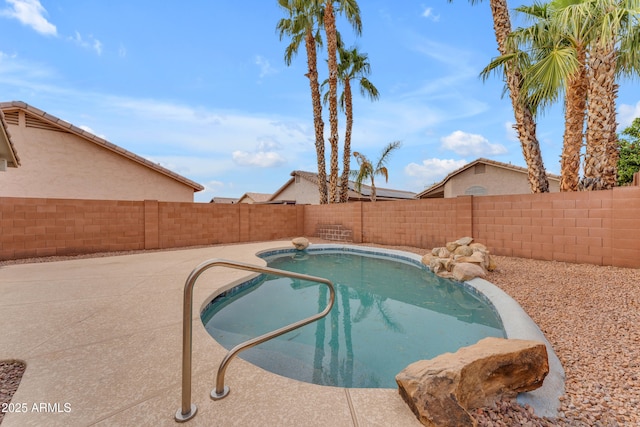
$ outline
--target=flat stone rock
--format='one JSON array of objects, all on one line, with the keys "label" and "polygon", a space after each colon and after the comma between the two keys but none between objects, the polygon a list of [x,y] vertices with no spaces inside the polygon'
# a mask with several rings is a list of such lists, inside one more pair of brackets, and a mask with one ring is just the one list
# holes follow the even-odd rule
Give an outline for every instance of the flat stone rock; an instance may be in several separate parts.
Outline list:
[{"label": "flat stone rock", "polygon": [[446,353],[430,360],[423,360],[411,364],[396,376],[400,394],[423,425],[436,427],[461,426],[475,426],[476,422],[468,411],[492,405],[503,397],[514,397],[518,393],[540,388],[549,370],[546,347],[543,342],[489,337],[481,340],[476,344],[459,349],[456,353]]}]

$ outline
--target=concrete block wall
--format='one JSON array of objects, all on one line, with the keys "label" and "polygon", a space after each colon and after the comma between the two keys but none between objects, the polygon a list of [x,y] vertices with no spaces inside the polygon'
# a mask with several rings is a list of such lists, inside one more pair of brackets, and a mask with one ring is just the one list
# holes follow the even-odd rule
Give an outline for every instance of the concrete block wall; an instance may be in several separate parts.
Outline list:
[{"label": "concrete block wall", "polygon": [[442,246],[447,240],[456,239],[458,234],[468,232],[467,227],[463,227],[458,231],[457,212],[457,199],[433,199],[427,201],[423,200],[392,202],[363,203],[363,241],[382,244],[424,247]]},{"label": "concrete block wall", "polygon": [[222,205],[174,202],[142,201],[116,201],[22,198],[0,198],[0,260],[129,250],[173,248],[217,244],[279,239],[302,235],[304,231],[303,206],[279,205]]},{"label": "concrete block wall", "polygon": [[[313,236],[318,226],[328,223],[362,231],[359,242],[427,248],[442,246],[447,242],[465,236],[470,236],[486,245],[494,254],[538,259],[640,268],[640,186],[627,186],[604,191],[497,196],[461,196],[456,198],[390,202],[354,203],[346,205],[305,206],[305,235]],[[354,231],[354,242],[358,237]]]},{"label": "concrete block wall", "polygon": [[303,231],[302,226],[302,217],[304,214],[303,206],[287,205],[260,205],[253,204],[248,206],[249,223],[248,230],[248,241],[262,241],[279,239],[287,237],[296,237],[302,235]]},{"label": "concrete block wall", "polygon": [[170,248],[281,239],[299,236],[315,236],[322,225],[349,232],[353,242],[432,248],[464,236],[470,236],[487,245],[494,254],[530,258],[640,268],[640,186],[627,186],[604,191],[501,196],[463,196],[455,198],[370,203],[366,202],[332,205],[226,205],[147,201],[116,201],[18,198],[0,198],[0,260],[44,256],[141,249]]},{"label": "concrete block wall", "polygon": [[158,207],[159,227],[158,234],[159,248],[171,248],[239,242],[240,226],[243,216],[238,214],[240,205],[223,205],[188,203],[159,202]]},{"label": "concrete block wall", "polygon": [[616,266],[640,268],[640,186],[628,187],[615,188],[612,193],[612,205],[611,232],[609,236],[611,244],[611,264]]},{"label": "concrete block wall", "polygon": [[596,192],[556,193],[533,195],[496,196],[478,197],[474,198],[474,238],[483,242],[496,254],[546,260],[552,260],[603,265],[611,263],[612,191],[600,191]]},{"label": "concrete block wall", "polygon": [[124,250],[144,249],[144,203],[132,201],[111,201],[21,198],[0,198],[0,259],[13,259]]},{"label": "concrete block wall", "polygon": [[353,243],[361,243],[363,236],[362,203],[349,203],[345,204],[319,205],[304,205],[304,235],[309,236],[317,236],[318,230],[320,226],[340,225],[345,229],[351,231],[352,239]]},{"label": "concrete block wall", "polygon": [[629,267],[640,267],[640,187],[619,187],[612,190],[570,193],[555,193],[531,195],[473,197],[473,222],[474,238],[485,243],[495,254],[537,259]]}]

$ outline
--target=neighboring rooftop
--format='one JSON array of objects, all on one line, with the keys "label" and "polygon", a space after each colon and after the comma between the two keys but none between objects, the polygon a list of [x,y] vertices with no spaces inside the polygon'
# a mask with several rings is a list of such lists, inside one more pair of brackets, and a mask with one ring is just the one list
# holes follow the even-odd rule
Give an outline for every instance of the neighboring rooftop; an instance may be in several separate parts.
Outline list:
[{"label": "neighboring rooftop", "polygon": [[12,123],[17,125],[17,113],[19,110],[23,110],[29,114],[35,116],[41,121],[50,125],[55,129],[71,133],[90,141],[95,144],[163,174],[193,188],[195,192],[204,190],[203,186],[189,179],[159,165],[93,134],[71,124],[59,118],[21,101],[11,101],[9,102],[0,102],[0,110],[3,111],[7,123]]},{"label": "neighboring rooftop", "polygon": [[267,202],[270,198],[272,194],[264,193],[248,192],[239,198],[237,203],[246,203],[250,204],[257,203],[262,203]]},{"label": "neighboring rooftop", "polygon": [[[468,170],[478,165],[487,165],[514,172],[521,173],[525,179],[528,173],[528,169],[523,167],[484,158],[479,158],[450,173],[441,181],[430,186],[416,195],[416,198],[437,198],[444,197],[445,189],[445,185],[455,177]],[[559,184],[560,176],[558,175],[547,173],[548,180]]]},{"label": "neighboring rooftop", "polygon": [[[281,188],[274,192],[269,201],[272,202],[279,200],[278,197],[292,184],[298,179],[303,179],[313,184],[317,187],[319,182],[317,173],[305,171],[296,170],[291,173],[291,178]],[[414,199],[417,194],[407,191],[384,188],[376,186],[376,190],[377,200],[381,201],[386,200],[393,200]],[[356,183],[353,181],[349,181],[348,190],[349,201],[369,201],[372,189],[369,185],[362,184],[360,193],[356,191]]]},{"label": "neighboring rooftop", "polygon": [[238,203],[239,199],[238,198],[220,197],[213,197],[210,202],[210,203],[223,204],[234,204]]}]

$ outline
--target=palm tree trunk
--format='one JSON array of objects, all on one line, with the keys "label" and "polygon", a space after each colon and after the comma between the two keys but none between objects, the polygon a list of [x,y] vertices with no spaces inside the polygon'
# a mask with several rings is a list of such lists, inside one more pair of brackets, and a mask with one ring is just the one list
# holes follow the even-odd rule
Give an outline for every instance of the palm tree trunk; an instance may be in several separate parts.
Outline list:
[{"label": "palm tree trunk", "polygon": [[617,93],[617,86],[615,82],[615,73],[616,53],[614,47],[594,44],[591,51],[590,66],[591,71],[588,98],[589,102],[587,120],[585,167],[584,178],[581,184],[581,188],[587,190],[598,190],[612,188],[616,182],[618,155],[615,116],[615,101]]},{"label": "palm tree trunk", "polygon": [[[523,103],[519,96],[522,83],[522,76],[517,67],[507,65],[506,71],[508,88],[514,111],[516,123],[514,127],[517,131],[528,170],[528,179],[532,193],[549,192],[548,182],[541,154],[539,143],[536,136],[536,124],[530,108]],[[506,0],[491,0],[490,3],[494,25],[494,29],[499,52],[504,56],[507,52],[507,38],[511,31],[511,24]]]},{"label": "palm tree trunk", "polygon": [[376,200],[376,189],[374,179],[374,173],[372,173],[371,176],[371,194],[370,198],[372,202],[375,202]]},{"label": "palm tree trunk", "polygon": [[588,79],[586,63],[586,53],[585,49],[579,49],[577,53],[577,58],[581,66],[577,74],[570,79],[567,86],[565,100],[565,129],[563,141],[563,149],[561,159],[561,170],[560,191],[578,191],[580,176],[580,155],[583,143],[585,114],[588,88]]},{"label": "palm tree trunk", "polygon": [[318,170],[318,188],[320,196],[320,204],[327,204],[328,202],[325,155],[324,136],[324,123],[322,117],[322,112],[321,97],[318,80],[317,63],[316,42],[311,28],[306,32],[305,42],[307,53],[308,71],[308,75],[312,97],[315,137],[315,142]]},{"label": "palm tree trunk", "polygon": [[344,140],[343,163],[340,192],[340,202],[345,204],[348,200],[348,186],[350,167],[350,160],[351,154],[350,147],[350,143],[353,124],[353,116],[352,95],[350,85],[350,81],[348,78],[344,80],[344,96],[346,120],[346,127]]},{"label": "palm tree trunk", "polygon": [[337,62],[337,38],[335,18],[333,10],[333,0],[326,0],[325,5],[324,23],[327,41],[329,80],[329,116],[331,131],[329,142],[331,147],[330,164],[329,191],[329,199],[330,203],[338,202],[337,186],[338,176],[338,148],[338,117],[337,94],[337,79],[338,75]]}]

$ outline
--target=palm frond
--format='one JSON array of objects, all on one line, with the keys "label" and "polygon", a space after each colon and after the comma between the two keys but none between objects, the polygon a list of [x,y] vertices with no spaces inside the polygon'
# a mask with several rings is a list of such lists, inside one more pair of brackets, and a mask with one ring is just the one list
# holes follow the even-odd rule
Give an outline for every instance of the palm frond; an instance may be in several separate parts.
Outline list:
[{"label": "palm frond", "polygon": [[385,146],[382,151],[379,159],[374,170],[375,171],[384,168],[384,166],[388,161],[390,154],[401,146],[401,141],[395,141]]}]

